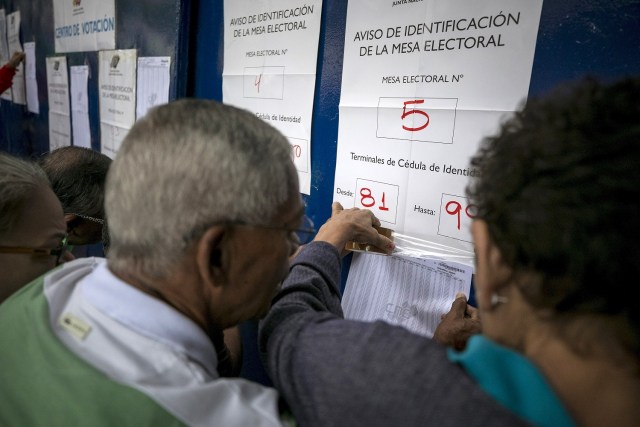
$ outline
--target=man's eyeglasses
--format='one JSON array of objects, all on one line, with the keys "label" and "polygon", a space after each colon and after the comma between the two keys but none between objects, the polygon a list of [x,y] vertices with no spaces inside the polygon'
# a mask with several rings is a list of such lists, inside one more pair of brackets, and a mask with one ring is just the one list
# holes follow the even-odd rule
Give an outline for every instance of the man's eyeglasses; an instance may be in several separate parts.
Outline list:
[{"label": "man's eyeglasses", "polygon": [[90,221],[95,222],[99,224],[104,225],[104,219],[97,218],[85,215],[74,213],[66,213],[69,215],[74,215],[82,219],[84,219]]},{"label": "man's eyeglasses", "polygon": [[295,236],[295,243],[301,245],[308,243],[311,241],[317,232],[311,219],[305,215],[302,219],[299,227],[295,228],[271,225],[254,224],[239,220],[219,221],[207,224],[198,228],[187,235],[183,238],[186,244],[198,236],[209,227],[218,224],[224,224],[259,228],[288,231],[290,236]]},{"label": "man's eyeglasses", "polygon": [[300,225],[298,228],[291,228],[279,226],[265,225],[261,225],[245,223],[240,221],[236,222],[232,222],[233,224],[260,228],[287,231],[296,236],[297,244],[303,245],[311,241],[317,231],[312,220],[308,216],[304,215]]},{"label": "man's eyeglasses", "polygon": [[59,265],[62,255],[68,250],[67,235],[65,235],[61,242],[59,246],[53,249],[40,248],[18,247],[4,246],[0,246],[0,253],[30,254],[34,255],[49,256],[56,256],[56,265]]}]

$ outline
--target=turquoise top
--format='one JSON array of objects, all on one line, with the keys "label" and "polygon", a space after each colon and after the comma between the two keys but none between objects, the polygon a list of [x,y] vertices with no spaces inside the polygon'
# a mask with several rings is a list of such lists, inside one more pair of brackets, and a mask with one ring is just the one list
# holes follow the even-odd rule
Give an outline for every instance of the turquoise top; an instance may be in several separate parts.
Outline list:
[{"label": "turquoise top", "polygon": [[567,427],[576,425],[555,392],[537,367],[522,355],[498,344],[481,335],[476,335],[470,338],[464,351],[458,352],[452,349],[448,349],[448,358],[453,362],[461,365],[486,393],[524,419],[537,426],[552,427]]}]

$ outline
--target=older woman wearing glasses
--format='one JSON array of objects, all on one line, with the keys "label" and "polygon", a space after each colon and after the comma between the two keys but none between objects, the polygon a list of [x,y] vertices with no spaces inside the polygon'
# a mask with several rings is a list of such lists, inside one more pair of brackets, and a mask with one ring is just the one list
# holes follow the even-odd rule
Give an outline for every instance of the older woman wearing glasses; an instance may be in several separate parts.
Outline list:
[{"label": "older woman wearing glasses", "polygon": [[66,228],[62,207],[52,190],[45,174],[37,165],[0,152],[0,303],[21,287],[54,267],[69,256],[66,252]]}]

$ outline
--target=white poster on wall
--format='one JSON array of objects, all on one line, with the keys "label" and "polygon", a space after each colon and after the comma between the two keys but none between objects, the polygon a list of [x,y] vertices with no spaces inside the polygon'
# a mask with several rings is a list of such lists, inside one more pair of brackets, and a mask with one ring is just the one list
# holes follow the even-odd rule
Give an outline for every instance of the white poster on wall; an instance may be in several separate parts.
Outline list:
[{"label": "white poster on wall", "polygon": [[88,87],[89,67],[85,65],[81,66],[70,66],[70,73],[71,108],[72,118],[72,128],[74,145],[89,148],[91,148],[91,140],[89,120],[88,91]]},{"label": "white poster on wall", "polygon": [[322,0],[312,0],[301,2],[297,0],[224,0],[224,43],[223,102],[249,110],[281,131],[291,143],[293,160],[298,171],[301,193],[310,194],[311,172],[311,129]]},{"label": "white poster on wall", "polygon": [[350,0],[347,13],[334,196],[344,207],[370,208],[386,227],[413,238],[430,247],[434,253],[472,262],[472,248],[469,226],[475,210],[465,196],[466,183],[476,173],[468,163],[482,138],[496,130],[501,118],[515,110],[527,96],[542,4],[542,0],[488,0],[480,2],[457,0],[428,0],[413,2]]},{"label": "white poster on wall", "polygon": [[39,109],[38,88],[36,74],[36,46],[35,42],[28,42],[24,44],[25,57],[24,64],[26,70],[25,75],[26,94],[28,111],[39,114]]},{"label": "white poster on wall", "polygon": [[136,76],[137,52],[135,49],[99,51],[99,92],[101,135],[101,152],[113,158],[117,152],[124,137],[135,121],[136,105]]},{"label": "white poster on wall", "polygon": [[[24,52],[20,40],[20,26],[21,18],[20,11],[16,11],[6,16],[7,30],[7,37],[8,49],[11,54],[15,52]],[[13,102],[24,105],[26,105],[25,77],[24,72],[24,61],[16,68],[16,72],[13,78],[12,93]]]},{"label": "white poster on wall", "polygon": [[170,76],[170,70],[171,58],[167,56],[165,57],[138,57],[137,82],[137,99],[136,118],[137,120],[145,116],[150,108],[159,105],[167,103],[169,98]]},{"label": "white poster on wall", "polygon": [[116,25],[115,10],[115,0],[53,0],[54,18],[54,31],[55,49],[56,53],[87,51],[94,51],[102,49],[115,49],[115,29]]},{"label": "white poster on wall", "polygon": [[49,140],[50,150],[65,146],[71,145],[71,131],[70,114],[69,91],[69,82],[66,56],[46,57],[47,91],[48,91],[49,111]]}]

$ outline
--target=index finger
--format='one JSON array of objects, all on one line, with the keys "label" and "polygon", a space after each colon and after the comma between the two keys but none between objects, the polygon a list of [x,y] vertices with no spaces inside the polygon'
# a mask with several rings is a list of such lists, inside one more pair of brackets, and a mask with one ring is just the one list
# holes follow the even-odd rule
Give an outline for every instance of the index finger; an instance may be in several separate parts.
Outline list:
[{"label": "index finger", "polygon": [[385,252],[390,253],[395,249],[395,245],[392,240],[381,234],[377,233],[376,242],[373,243],[373,245],[384,250]]}]

